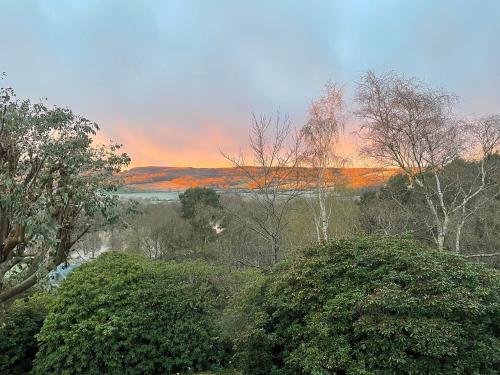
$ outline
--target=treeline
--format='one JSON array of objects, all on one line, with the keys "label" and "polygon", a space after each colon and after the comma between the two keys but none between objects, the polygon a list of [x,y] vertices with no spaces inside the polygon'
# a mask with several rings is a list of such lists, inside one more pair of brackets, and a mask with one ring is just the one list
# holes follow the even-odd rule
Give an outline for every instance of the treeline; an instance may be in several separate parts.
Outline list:
[{"label": "treeline", "polygon": [[[219,194],[209,188],[191,188],[182,194],[179,202],[157,202],[139,201],[130,214],[125,213],[129,203],[124,203],[124,217],[127,224],[113,227],[109,232],[109,245],[111,249],[141,254],[151,259],[172,260],[186,260],[201,259],[242,268],[256,268],[269,271],[275,263],[275,255],[272,247],[266,237],[252,227],[250,220],[266,223],[267,213],[251,195]],[[286,205],[286,212],[283,216],[283,227],[280,235],[278,261],[283,259],[295,251],[316,241],[315,225],[313,219],[313,197],[296,197],[291,203],[279,198],[276,203],[276,209],[282,209],[282,205]],[[330,219],[328,231],[335,238],[344,239],[362,233],[359,199],[352,190],[339,190],[336,194],[328,196],[326,200],[329,208],[337,214]],[[91,247],[84,242],[80,245],[84,248]],[[93,246],[101,246],[93,242]]]},{"label": "treeline", "polygon": [[[110,230],[110,248],[141,254],[151,259],[174,260],[188,260],[199,259],[239,267],[250,267],[268,270],[274,265],[274,256],[268,242],[247,224],[248,219],[264,221],[266,213],[250,195],[220,194],[209,188],[191,188],[186,191],[179,202],[139,202],[129,217],[125,212],[127,227],[117,226]],[[326,206],[332,212],[327,231],[329,237],[337,239],[348,239],[363,234],[398,235],[410,235],[424,246],[435,247],[432,228],[434,220],[427,208],[424,195],[419,186],[409,190],[404,174],[393,176],[386,184],[378,188],[353,190],[339,187],[325,197]],[[468,222],[462,229],[459,253],[473,260],[479,260],[498,266],[500,243],[500,196],[496,189],[491,188],[470,204],[474,209]],[[275,206],[288,205],[281,235],[279,260],[283,259],[306,246],[317,241],[316,227],[313,219],[316,197],[310,192],[306,192],[289,203],[279,199]],[[445,167],[443,173],[452,175],[459,173],[464,183],[473,178],[478,164],[457,160]],[[451,229],[444,245],[447,250],[455,252],[459,217],[454,217],[450,223]],[[489,167],[500,170],[500,158],[492,155],[487,163]],[[500,173],[490,176],[496,179],[495,185],[500,184]]]}]

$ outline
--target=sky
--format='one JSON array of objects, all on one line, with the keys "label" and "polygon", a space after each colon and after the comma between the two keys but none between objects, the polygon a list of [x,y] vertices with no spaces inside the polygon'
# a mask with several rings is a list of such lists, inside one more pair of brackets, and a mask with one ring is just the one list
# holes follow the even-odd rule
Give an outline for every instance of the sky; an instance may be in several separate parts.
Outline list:
[{"label": "sky", "polygon": [[[211,167],[228,165],[219,152],[235,153],[247,143],[251,113],[271,115],[277,111],[288,114],[294,126],[299,127],[304,123],[309,102],[318,96],[327,81],[333,81],[344,87],[348,108],[354,109],[355,82],[369,69],[382,73],[394,70],[423,80],[432,86],[456,93],[460,98],[458,111],[465,116],[500,113],[500,0],[428,0],[302,0],[196,0],[115,0],[0,0],[0,71],[7,75],[0,85],[14,87],[19,97],[32,99],[47,98],[49,103],[67,107],[100,125],[99,141],[113,140],[122,143],[132,159],[132,166],[158,165]],[[343,148],[356,164],[356,138],[350,133],[356,126],[356,118],[349,116]]]}]

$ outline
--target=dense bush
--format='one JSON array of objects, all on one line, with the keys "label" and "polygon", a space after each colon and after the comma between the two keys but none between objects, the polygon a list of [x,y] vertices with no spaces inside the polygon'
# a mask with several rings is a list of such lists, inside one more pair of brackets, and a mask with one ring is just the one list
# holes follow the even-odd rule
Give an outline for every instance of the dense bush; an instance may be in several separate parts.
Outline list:
[{"label": "dense bush", "polygon": [[164,374],[221,367],[227,361],[229,345],[222,337],[219,317],[229,297],[238,286],[245,282],[249,275],[199,262],[174,263],[148,261],[142,258],[116,253],[108,253],[75,271],[61,287],[53,310],[48,316],[38,337],[41,345],[34,364],[34,374]]},{"label": "dense bush", "polygon": [[499,273],[484,266],[469,263],[462,257],[419,248],[411,240],[391,237],[368,237],[349,241],[339,241],[311,248],[296,258],[280,266],[267,281],[245,291],[243,299],[237,299],[228,312],[234,314],[232,321],[238,321],[238,314],[246,316],[247,328],[240,331],[236,343],[236,359],[245,374],[497,374],[500,363],[500,320]]},{"label": "dense bush", "polygon": [[35,336],[40,330],[44,320],[53,301],[54,296],[44,293],[37,293],[27,298],[17,300],[9,309],[3,323],[0,323],[0,374],[10,375],[15,374],[26,374],[31,368],[32,362],[38,349],[38,345]]}]

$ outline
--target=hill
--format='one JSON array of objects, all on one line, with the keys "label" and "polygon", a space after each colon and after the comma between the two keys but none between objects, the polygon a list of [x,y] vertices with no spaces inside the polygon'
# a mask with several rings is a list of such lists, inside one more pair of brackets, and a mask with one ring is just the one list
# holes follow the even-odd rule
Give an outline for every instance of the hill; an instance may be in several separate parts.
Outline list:
[{"label": "hill", "polygon": [[[185,167],[164,167],[149,166],[133,168],[122,173],[126,189],[132,191],[161,191],[184,190],[190,187],[211,187],[215,189],[250,189],[249,180],[242,171],[236,168],[207,168]],[[327,172],[328,179],[352,188],[356,188],[371,187],[381,185],[392,176],[398,173],[398,169],[372,168],[332,168]],[[302,170],[307,173],[306,169]]]}]

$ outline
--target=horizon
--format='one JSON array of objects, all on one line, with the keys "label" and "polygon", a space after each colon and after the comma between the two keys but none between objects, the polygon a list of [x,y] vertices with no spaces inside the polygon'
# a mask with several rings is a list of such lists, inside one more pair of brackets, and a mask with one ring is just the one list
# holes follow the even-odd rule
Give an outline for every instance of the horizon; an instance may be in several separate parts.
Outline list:
[{"label": "horizon", "polygon": [[359,142],[352,133],[360,123],[352,114],[355,83],[369,68],[378,73],[394,71],[423,80],[433,87],[456,93],[461,99],[456,112],[461,116],[480,116],[498,112],[500,77],[500,1],[469,2],[447,0],[410,2],[378,1],[320,1],[314,4],[297,1],[235,3],[227,0],[208,3],[189,1],[156,2],[112,1],[106,2],[73,0],[66,2],[2,0],[0,4],[0,14],[4,15],[0,30],[5,37],[0,72],[7,73],[1,85],[13,87],[20,98],[48,98],[48,103],[68,107],[77,113],[98,123],[101,129],[96,141],[105,142],[110,139],[122,144],[132,159],[130,168],[155,165],[160,166],[213,168],[230,167],[219,151],[237,154],[240,147],[246,152],[251,113],[270,115],[278,111],[289,116],[294,126],[299,127],[304,124],[309,103],[319,96],[325,83],[331,80],[344,87],[348,119],[341,148],[353,167],[369,167],[374,165],[358,155]]},{"label": "horizon", "polygon": [[[235,166],[208,166],[204,167],[192,166],[179,166],[157,165],[142,165],[138,166],[129,166],[121,172],[124,173],[136,169],[158,168],[179,169],[237,169],[242,168]],[[373,169],[388,170],[395,169],[397,170],[401,168],[394,166],[382,166],[335,166],[327,167],[327,169],[336,169],[340,170],[355,169]],[[299,169],[314,169],[313,167],[309,166],[300,166]],[[262,167],[250,165],[245,165],[242,167],[262,168]]]}]

